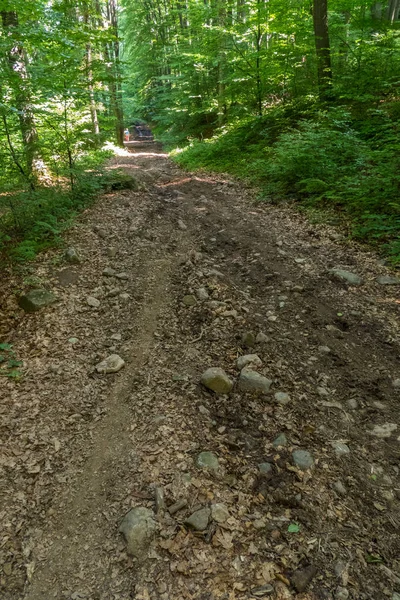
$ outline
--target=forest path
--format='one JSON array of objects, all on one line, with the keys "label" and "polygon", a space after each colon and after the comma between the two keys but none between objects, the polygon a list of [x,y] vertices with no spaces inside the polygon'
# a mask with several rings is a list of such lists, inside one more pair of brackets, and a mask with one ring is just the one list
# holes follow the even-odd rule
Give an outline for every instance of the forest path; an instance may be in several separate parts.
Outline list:
[{"label": "forest path", "polygon": [[[64,265],[54,250],[39,258],[34,276],[57,292],[60,302],[36,315],[16,314],[12,336],[15,351],[28,368],[25,378],[17,384],[7,380],[2,398],[1,561],[0,596],[6,600],[120,600],[241,599],[256,597],[306,600],[391,599],[400,591],[399,495],[400,419],[399,286],[378,284],[376,278],[387,273],[374,256],[344,243],[330,227],[314,226],[290,209],[257,204],[251,191],[222,177],[184,174],[154,143],[114,158],[111,166],[125,169],[145,186],[145,190],[113,192],[102,197],[70,231],[68,241],[85,259],[79,266]],[[237,357],[252,353],[263,362],[256,369],[273,382],[267,395],[241,392],[237,383],[229,397],[218,397],[198,385],[202,372],[210,366],[222,367],[235,382],[238,378]],[[144,560],[129,558],[118,525],[132,506],[145,506],[156,512],[157,532]],[[93,366],[111,353],[118,353],[127,363],[118,374],[98,375]],[[191,532],[184,521],[197,510],[212,507],[205,531]],[[339,267],[363,277],[362,285],[350,285],[328,272]],[[162,487],[167,507],[182,499],[180,511],[155,510],[155,494]],[[198,466],[198,455],[210,451],[219,462],[207,470]],[[300,460],[310,461],[310,468],[299,469]],[[115,270],[109,277],[102,273],[107,267]]]}]

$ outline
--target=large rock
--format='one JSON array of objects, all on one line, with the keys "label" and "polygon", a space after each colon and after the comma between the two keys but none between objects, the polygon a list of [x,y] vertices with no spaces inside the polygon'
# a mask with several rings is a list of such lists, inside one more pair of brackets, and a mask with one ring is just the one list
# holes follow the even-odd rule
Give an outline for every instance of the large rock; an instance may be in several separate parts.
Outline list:
[{"label": "large rock", "polygon": [[229,519],[230,515],[228,510],[225,504],[221,503],[216,503],[211,505],[211,513],[213,520],[217,522],[218,523],[223,523],[227,521]]},{"label": "large rock", "polygon": [[95,368],[98,373],[107,374],[111,373],[115,373],[121,370],[125,366],[125,362],[120,356],[116,354],[112,354],[104,360],[97,364]]},{"label": "large rock", "polygon": [[377,282],[381,285],[400,285],[400,278],[389,276],[381,276],[377,278]]},{"label": "large rock", "polygon": [[391,437],[392,433],[397,430],[398,426],[397,424],[393,423],[385,423],[381,425],[375,425],[373,429],[369,431],[370,435],[383,439]]},{"label": "large rock", "polygon": [[328,271],[338,279],[351,285],[362,285],[363,281],[361,277],[351,272],[341,269],[335,268]]},{"label": "large rock", "polygon": [[224,370],[218,367],[213,367],[208,369],[202,374],[201,379],[201,383],[207,388],[215,392],[216,394],[221,395],[228,394],[232,389],[233,383]]},{"label": "large rock", "polygon": [[204,451],[199,454],[197,458],[197,467],[203,468],[210,469],[214,471],[218,471],[219,467],[219,462],[217,456],[213,453],[209,451]]},{"label": "large rock", "polygon": [[293,460],[295,465],[299,468],[304,471],[310,469],[314,466],[314,460],[312,455],[309,451],[303,450],[295,450],[292,454]]},{"label": "large rock", "polygon": [[71,264],[78,264],[81,262],[81,258],[79,254],[75,248],[71,247],[65,251],[65,252],[64,256],[65,260]]},{"label": "large rock", "polygon": [[237,360],[237,367],[241,370],[247,366],[251,365],[254,367],[258,367],[262,366],[262,362],[258,355],[254,354],[248,354],[250,355],[246,355],[240,356]]},{"label": "large rock", "polygon": [[193,513],[190,517],[185,520],[185,524],[189,527],[197,531],[203,531],[207,528],[210,518],[211,512],[209,508],[203,508]]},{"label": "large rock", "polygon": [[153,512],[145,507],[136,507],[128,512],[120,525],[119,530],[125,537],[127,544],[127,550],[129,554],[137,558],[145,558],[147,550],[156,531],[156,523],[153,517]]},{"label": "large rock", "polygon": [[45,307],[50,305],[57,301],[57,297],[53,293],[47,290],[43,289],[35,289],[37,290],[32,290],[26,294],[20,296],[18,303],[21,308],[26,312],[30,313],[38,311]]},{"label": "large rock", "polygon": [[257,372],[250,369],[247,367],[241,370],[239,378],[239,390],[246,392],[257,392],[265,394],[269,392],[272,381]]}]

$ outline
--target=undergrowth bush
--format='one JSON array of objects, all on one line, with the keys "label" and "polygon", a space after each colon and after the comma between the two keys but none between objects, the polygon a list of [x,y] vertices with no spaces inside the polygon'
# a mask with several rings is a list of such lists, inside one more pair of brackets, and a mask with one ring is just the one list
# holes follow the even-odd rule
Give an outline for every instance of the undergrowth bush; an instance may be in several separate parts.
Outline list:
[{"label": "undergrowth bush", "polygon": [[350,108],[338,107],[328,110],[319,109],[313,104],[290,105],[270,110],[267,115],[231,125],[220,131],[211,139],[204,142],[195,141],[182,150],[177,150],[172,153],[176,161],[186,168],[204,168],[233,174],[259,186],[264,197],[274,201],[288,197],[296,199],[306,206],[334,210],[351,224],[351,234],[358,239],[379,244],[394,263],[400,261],[400,111],[397,104],[392,102],[385,108],[364,108],[361,118],[359,107],[354,116]]},{"label": "undergrowth bush", "polygon": [[68,187],[66,178],[57,184],[40,187],[34,190],[8,190],[0,196],[0,254],[7,255],[19,262],[33,259],[43,249],[62,243],[61,235],[63,231],[69,227],[75,217],[91,203],[102,189],[107,188],[110,177],[104,174],[102,164],[112,153],[103,151],[97,151],[81,157],[77,162],[73,173],[74,179],[74,184],[72,188]]}]

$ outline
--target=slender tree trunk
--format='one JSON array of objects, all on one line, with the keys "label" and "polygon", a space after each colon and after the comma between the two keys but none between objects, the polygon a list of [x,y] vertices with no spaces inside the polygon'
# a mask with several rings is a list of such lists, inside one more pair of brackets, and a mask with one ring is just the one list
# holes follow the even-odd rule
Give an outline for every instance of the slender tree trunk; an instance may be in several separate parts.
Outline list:
[{"label": "slender tree trunk", "polygon": [[92,52],[91,45],[87,44],[86,48],[86,52],[88,75],[88,85],[90,104],[90,109],[92,125],[92,130],[98,142],[100,132],[98,116],[96,103],[95,99],[93,82],[92,61]]},{"label": "slender tree trunk", "polygon": [[123,147],[124,135],[124,121],[122,101],[122,83],[120,57],[120,45],[118,37],[118,13],[117,0],[108,0],[109,15],[111,24],[115,38],[114,42],[112,43],[114,87],[115,100],[116,135],[118,144]]},{"label": "slender tree trunk", "polygon": [[[96,143],[98,143],[99,139],[100,130],[94,91],[93,79],[92,60],[92,46],[89,42],[86,46],[86,65],[87,71],[88,85],[90,108],[92,127],[92,131],[96,139]],[[86,5],[84,13],[84,21],[88,28],[90,23],[89,11],[90,5]]]},{"label": "slender tree trunk", "polygon": [[[29,77],[24,49],[18,42],[14,42],[7,54],[7,58],[11,73],[10,84],[14,91],[15,99],[15,103],[18,114],[23,143],[26,165],[25,171],[33,188],[35,177],[35,162],[37,158],[38,137],[34,117],[29,84]],[[18,16],[16,12],[1,11],[1,18],[3,27],[9,34],[12,40],[13,33],[18,27]]]},{"label": "slender tree trunk", "polygon": [[327,0],[313,0],[313,19],[315,40],[317,64],[318,83],[320,98],[324,100],[328,99],[331,95],[332,89],[332,75],[331,60],[330,45],[328,25],[328,13]]}]

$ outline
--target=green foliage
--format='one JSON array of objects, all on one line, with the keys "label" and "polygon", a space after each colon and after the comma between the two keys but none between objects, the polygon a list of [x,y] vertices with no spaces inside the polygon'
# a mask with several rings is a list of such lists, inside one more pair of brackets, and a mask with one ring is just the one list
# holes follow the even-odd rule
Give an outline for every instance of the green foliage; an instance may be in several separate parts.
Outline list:
[{"label": "green foliage", "polygon": [[7,343],[0,343],[0,378],[1,376],[17,380],[21,379],[22,376],[22,372],[19,368],[23,366],[23,362],[16,359],[14,351],[12,345]]},{"label": "green foliage", "polygon": [[90,153],[87,157],[81,156],[74,171],[74,186],[72,190],[65,185],[56,185],[11,194],[0,199],[0,252],[7,253],[17,261],[22,262],[34,259],[37,253],[51,246],[62,244],[61,233],[70,226],[74,217],[91,203],[99,192],[108,188],[102,164],[106,158],[110,156],[110,152],[98,151]]},{"label": "green foliage", "polygon": [[[351,234],[354,238],[379,244],[382,249],[393,262],[400,262],[400,139],[398,135],[400,121],[391,104],[387,110],[382,107],[377,115],[375,110],[365,112],[365,120],[361,120],[356,109],[354,116],[348,109],[340,108],[316,111],[313,105],[311,112],[302,108],[300,113],[295,106],[270,110],[270,114],[226,129],[212,139],[204,142],[193,142],[183,150],[175,151],[171,154],[179,164],[190,169],[206,168],[221,172],[230,172],[260,186],[264,198],[275,201],[286,197],[297,199],[305,206],[330,211],[335,210],[338,217],[350,223]],[[371,128],[370,113],[375,122]]]}]

